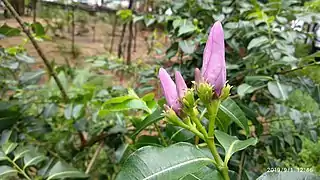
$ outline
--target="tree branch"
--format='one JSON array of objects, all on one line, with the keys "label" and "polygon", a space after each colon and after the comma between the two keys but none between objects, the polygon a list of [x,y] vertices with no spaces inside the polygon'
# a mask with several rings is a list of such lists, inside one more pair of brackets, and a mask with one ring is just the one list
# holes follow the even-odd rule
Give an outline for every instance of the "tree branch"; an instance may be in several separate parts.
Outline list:
[{"label": "tree branch", "polygon": [[35,48],[37,52],[43,61],[46,66],[48,70],[50,75],[53,76],[54,79],[63,97],[64,101],[68,102],[68,97],[66,92],[63,87],[62,84],[58,78],[56,74],[51,66],[49,61],[48,60],[45,56],[43,52],[38,44],[35,40],[34,38],[27,27],[24,24],[22,20],[18,14],[12,6],[8,1],[9,0],[3,0],[3,2],[8,10],[9,10],[14,17],[16,19],[23,31],[27,36],[30,40]]}]

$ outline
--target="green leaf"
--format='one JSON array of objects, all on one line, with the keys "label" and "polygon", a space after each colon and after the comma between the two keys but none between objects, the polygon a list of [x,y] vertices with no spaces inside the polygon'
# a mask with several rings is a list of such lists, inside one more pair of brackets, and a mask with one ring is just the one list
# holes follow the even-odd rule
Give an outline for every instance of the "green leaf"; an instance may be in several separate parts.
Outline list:
[{"label": "green leaf", "polygon": [[225,151],[225,161],[223,162],[227,163],[230,159],[231,157],[234,153],[244,149],[251,145],[255,145],[258,141],[257,138],[250,138],[246,140],[242,141],[240,141],[237,137],[233,136],[231,136],[221,131],[217,130],[215,132],[215,136],[220,143],[223,147]]},{"label": "green leaf", "polygon": [[37,36],[41,37],[45,35],[45,30],[41,23],[37,22],[36,22],[31,25],[32,29],[36,36]]},{"label": "green leaf", "polygon": [[134,139],[140,132],[148,126],[159,121],[159,120],[163,119],[162,111],[159,109],[156,110],[151,114],[146,117],[142,122],[137,125],[136,130],[132,135],[131,137]]},{"label": "green leaf", "polygon": [[9,166],[3,165],[4,166],[0,166],[0,177],[6,177],[11,175],[15,175],[17,172],[18,171],[13,168]]},{"label": "green leaf", "polygon": [[178,142],[188,141],[188,140],[192,139],[195,135],[189,131],[183,128],[175,126],[171,124],[167,124],[166,127],[166,135],[171,138],[169,139]]},{"label": "green leaf", "polygon": [[109,112],[120,111],[130,110],[137,109],[143,110],[149,113],[151,113],[151,111],[146,104],[147,103],[140,99],[130,99],[132,100],[128,100],[121,103],[115,104],[110,104],[103,107],[103,109],[109,111]]},{"label": "green leaf", "polygon": [[109,99],[108,100],[104,102],[103,106],[111,104],[115,104],[122,103],[125,101],[133,99],[134,99],[136,98],[130,95],[126,95],[128,96],[122,96]]},{"label": "green leaf", "polygon": [[13,161],[19,160],[18,159],[23,157],[28,153],[30,152],[30,149],[27,148],[22,146],[20,146],[17,148],[18,149],[14,151],[14,159]]},{"label": "green leaf", "polygon": [[115,180],[134,180],[138,179],[140,180],[173,179],[177,179],[185,176],[191,173],[196,172],[203,167],[213,162],[209,158],[193,145],[186,143],[179,143],[165,148],[153,147],[149,147],[151,146],[141,148],[128,157],[121,170]]},{"label": "green leaf", "polygon": [[179,28],[178,36],[182,36],[182,35],[191,33],[195,31],[196,29],[196,28],[192,23],[192,22],[187,20],[183,20],[183,23],[182,24]]},{"label": "green leaf", "polygon": [[234,122],[239,126],[245,130],[246,134],[249,134],[249,130],[248,121],[245,115],[241,109],[232,99],[228,98],[220,104],[219,110],[221,111],[227,116]]},{"label": "green leaf", "polygon": [[245,83],[241,84],[241,85],[237,87],[237,92],[240,97],[241,98],[242,98],[247,94],[249,94],[255,91],[256,88],[253,87]]},{"label": "green leaf", "polygon": [[34,84],[38,83],[43,74],[45,74],[45,71],[43,70],[37,70],[39,71],[25,72],[21,75],[19,79],[21,84],[28,85]]},{"label": "green leaf", "polygon": [[4,144],[3,143],[2,148],[3,152],[7,155],[13,151],[18,145],[17,143],[8,142]]},{"label": "green leaf", "polygon": [[171,44],[170,49],[169,47],[166,52],[166,56],[169,60],[170,59],[176,55],[177,54],[179,45],[178,42],[174,42],[176,43]]},{"label": "green leaf", "polygon": [[181,40],[183,41],[179,41],[179,46],[182,50],[183,52],[187,54],[191,54],[194,53],[194,52],[196,48],[195,44],[193,40]]},{"label": "green leaf", "polygon": [[0,161],[7,160],[8,157],[1,151],[0,152]]},{"label": "green leaf", "polygon": [[283,100],[283,101],[288,99],[288,95],[289,93],[292,89],[292,87],[287,85],[281,84],[280,82],[276,81],[272,81],[268,82],[268,89],[269,91],[275,98]]},{"label": "green leaf", "polygon": [[2,35],[10,37],[11,36],[16,36],[20,35],[20,31],[21,32],[19,29],[15,28],[13,28],[7,25],[8,24],[3,24],[0,28],[0,34],[2,34]]},{"label": "green leaf", "polygon": [[303,172],[267,172],[263,174],[256,180],[318,180],[319,178],[320,177],[316,175],[311,173]]},{"label": "green leaf", "polygon": [[65,109],[64,111],[64,115],[67,120],[70,120],[72,117],[73,104],[68,104]]},{"label": "green leaf", "polygon": [[24,156],[24,168],[25,168],[32,165],[36,165],[41,162],[47,159],[46,158],[44,155],[43,155],[37,152],[33,151],[32,151],[28,153]]},{"label": "green leaf", "polygon": [[249,43],[247,49],[249,50],[255,47],[258,48],[262,45],[268,42],[268,38],[265,36],[259,36],[259,37],[252,39]]},{"label": "green leaf", "polygon": [[34,58],[29,56],[25,53],[18,53],[20,54],[16,54],[16,56],[15,56],[18,60],[23,62],[25,63],[32,64],[30,63],[35,63],[35,59]]},{"label": "green leaf", "polygon": [[186,176],[180,179],[181,180],[224,180],[223,178],[217,170],[212,169],[208,167],[203,167],[198,171],[194,173],[189,174]]},{"label": "green leaf", "polygon": [[268,81],[273,80],[273,78],[269,76],[246,76],[245,79],[246,82],[251,82],[264,81]]},{"label": "green leaf", "polygon": [[48,176],[47,180],[56,179],[73,178],[86,178],[87,176],[86,174],[72,167],[71,167],[67,164],[60,161],[58,161],[51,169],[48,174]]},{"label": "green leaf", "polygon": [[72,117],[76,119],[77,119],[83,116],[84,112],[84,105],[82,104],[78,104],[74,106],[72,113]]},{"label": "green leaf", "polygon": [[140,136],[139,136],[138,140],[136,140],[134,144],[135,148],[140,148],[146,146],[153,146],[162,147],[161,143],[159,139],[160,138],[156,136],[152,136],[142,135]]}]

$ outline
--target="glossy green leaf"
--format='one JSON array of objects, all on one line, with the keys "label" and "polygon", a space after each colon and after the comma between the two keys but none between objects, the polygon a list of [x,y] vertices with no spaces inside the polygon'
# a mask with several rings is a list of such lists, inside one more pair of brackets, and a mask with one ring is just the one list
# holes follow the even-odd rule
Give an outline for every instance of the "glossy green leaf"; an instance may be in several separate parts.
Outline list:
[{"label": "glossy green leaf", "polygon": [[179,28],[178,36],[182,36],[182,35],[191,33],[195,31],[196,29],[196,28],[192,23],[192,22],[187,20],[183,20],[183,21],[180,27]]},{"label": "glossy green leaf", "polygon": [[252,39],[248,45],[247,49],[249,50],[253,48],[258,48],[262,45],[268,42],[268,38],[265,36],[259,36],[259,37]]},{"label": "glossy green leaf", "polygon": [[137,125],[136,130],[132,135],[133,140],[143,129],[144,129],[148,126],[159,121],[159,120],[163,119],[162,111],[159,109],[156,110],[151,114],[146,117],[142,122]]},{"label": "glossy green leaf", "polygon": [[47,180],[56,179],[74,178],[86,178],[87,176],[86,174],[72,167],[71,167],[67,164],[63,163],[60,161],[58,161],[51,169],[48,174]]},{"label": "glossy green leaf", "polygon": [[220,173],[217,170],[209,168],[210,167],[203,167],[198,171],[194,173],[188,174],[188,175],[184,177],[179,179],[180,180],[224,180]]},{"label": "glossy green leaf", "polygon": [[0,28],[0,34],[6,36],[10,37],[11,36],[16,36],[20,35],[21,31],[19,29],[15,28],[13,28],[7,25],[8,24],[3,24]]},{"label": "glossy green leaf", "polygon": [[24,168],[25,168],[32,165],[36,165],[41,162],[47,159],[46,158],[44,155],[43,155],[35,151],[32,151],[28,153],[24,156]]},{"label": "glossy green leaf", "polygon": [[189,131],[183,128],[175,126],[171,124],[167,124],[166,127],[166,134],[170,139],[171,140],[178,142],[188,141],[188,140],[192,139],[195,135]]},{"label": "glossy green leaf", "polygon": [[292,87],[287,85],[281,84],[280,82],[276,81],[272,81],[268,82],[268,89],[269,91],[275,98],[283,100],[287,100],[289,93],[292,89]]},{"label": "glossy green leaf", "polygon": [[166,56],[169,60],[170,59],[176,55],[177,54],[179,45],[178,42],[173,43],[167,50],[166,52]]},{"label": "glossy green leaf", "polygon": [[36,36],[40,36],[40,37],[45,35],[45,30],[41,23],[37,22],[31,24],[32,29]]},{"label": "glossy green leaf", "polygon": [[21,84],[28,85],[34,84],[38,83],[41,78],[44,73],[45,75],[45,71],[43,70],[37,70],[39,71],[26,72],[21,75],[19,79]]},{"label": "glossy green leaf", "polygon": [[144,180],[169,179],[177,179],[185,176],[191,173],[197,172],[200,169],[213,162],[210,159],[198,149],[192,145],[187,143],[179,143],[165,148],[153,147],[149,147],[151,146],[141,148],[128,157],[121,170],[115,180],[137,180],[135,179]]},{"label": "glossy green leaf", "polygon": [[29,56],[25,53],[19,53],[18,55],[17,53],[15,57],[20,61],[30,64],[31,63],[35,63],[35,59],[34,58]]},{"label": "glossy green leaf", "polygon": [[151,113],[151,111],[146,104],[147,103],[140,99],[130,99],[132,100],[128,100],[121,103],[116,104],[112,104],[106,105],[103,107],[104,110],[112,112],[117,111],[135,110],[139,110],[137,109],[143,110],[149,113]]},{"label": "glossy green leaf", "polygon": [[76,119],[77,119],[83,116],[85,110],[84,109],[84,105],[82,104],[78,104],[74,106],[72,112],[72,117]]},{"label": "glossy green leaf", "polygon": [[17,174],[18,171],[11,167],[9,166],[3,165],[1,166],[0,167],[0,177],[8,177],[8,176]]},{"label": "glossy green leaf", "polygon": [[153,146],[162,147],[161,143],[158,136],[152,136],[142,135],[140,136],[139,136],[138,140],[136,140],[135,144],[135,148],[140,148],[146,146]]},{"label": "glossy green leaf", "polygon": [[246,76],[245,79],[246,82],[250,82],[263,81],[268,81],[273,80],[273,78],[269,76]]},{"label": "glossy green leaf", "polygon": [[219,110],[220,110],[234,122],[239,126],[245,130],[247,135],[248,133],[249,135],[249,130],[248,121],[245,115],[241,109],[232,99],[228,98],[220,104]]},{"label": "glossy green leaf", "polygon": [[18,145],[17,143],[8,142],[2,145],[2,151],[7,155],[13,151]]},{"label": "glossy green leaf", "polygon": [[316,175],[311,173],[305,172],[267,172],[263,174],[256,180],[319,180],[319,176]]},{"label": "glossy green leaf", "polygon": [[4,152],[0,151],[0,161],[6,160],[8,158]]},{"label": "glossy green leaf", "polygon": [[65,109],[64,112],[64,117],[68,120],[70,120],[72,117],[73,104],[68,104]]},{"label": "glossy green leaf", "polygon": [[184,53],[186,54],[190,54],[194,53],[194,52],[196,48],[195,44],[193,40],[181,40],[183,41],[179,41],[179,46]]},{"label": "glossy green leaf", "polygon": [[215,132],[215,136],[224,149],[225,151],[225,161],[223,162],[228,162],[233,154],[246,148],[251,145],[255,145],[258,141],[257,138],[250,138],[246,140],[242,141],[237,138],[238,137],[232,136],[231,136],[221,131],[217,130]]},{"label": "glossy green leaf", "polygon": [[241,98],[242,98],[247,94],[249,94],[255,91],[255,88],[245,83],[241,84],[241,85],[237,87],[237,92],[240,97]]},{"label": "glossy green leaf", "polygon": [[14,161],[15,161],[20,158],[24,157],[26,154],[30,152],[30,149],[26,147],[20,146],[14,151]]}]

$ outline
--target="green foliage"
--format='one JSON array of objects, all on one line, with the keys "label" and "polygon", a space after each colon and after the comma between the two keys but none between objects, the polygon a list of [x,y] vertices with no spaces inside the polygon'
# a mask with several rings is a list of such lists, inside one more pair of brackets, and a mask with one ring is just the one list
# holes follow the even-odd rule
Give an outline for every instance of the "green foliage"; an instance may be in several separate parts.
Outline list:
[{"label": "green foliage", "polygon": [[[142,148],[130,155],[124,164],[122,169],[118,175],[116,179],[119,180],[142,179],[178,179],[182,177],[186,176],[191,173],[195,173],[203,167],[206,167],[212,160],[204,155],[200,150],[189,144],[183,143],[178,143],[166,148],[148,147]],[[210,177],[214,178],[215,176]]]}]

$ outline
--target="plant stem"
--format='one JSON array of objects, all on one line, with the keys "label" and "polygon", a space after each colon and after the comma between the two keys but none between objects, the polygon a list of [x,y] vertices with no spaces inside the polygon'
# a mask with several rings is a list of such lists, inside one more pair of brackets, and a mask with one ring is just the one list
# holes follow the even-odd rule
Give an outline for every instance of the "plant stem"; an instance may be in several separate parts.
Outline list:
[{"label": "plant stem", "polygon": [[31,180],[31,178],[26,174],[24,170],[23,170],[13,161],[9,158],[7,158],[8,161],[13,164],[16,169],[28,180]]},{"label": "plant stem", "polygon": [[206,140],[203,134],[198,131],[198,129],[193,126],[192,126],[187,125],[181,121],[179,121],[174,123],[177,123],[175,124],[181,127],[190,131],[196,135],[200,138],[204,140]]},{"label": "plant stem", "polygon": [[157,131],[160,138],[164,145],[164,146],[168,146],[168,145],[164,137],[161,132],[160,128],[159,127],[155,122],[154,124],[155,128]]},{"label": "plant stem", "polygon": [[92,158],[87,168],[85,173],[88,174],[90,171],[97,157],[102,149],[104,145],[104,141],[101,141],[99,146],[96,150],[93,157]]},{"label": "plant stem", "polygon": [[218,112],[221,101],[219,100],[214,100],[207,106],[208,116],[209,114],[209,119],[208,136],[210,137],[214,137],[214,133],[215,123],[216,116]]}]

